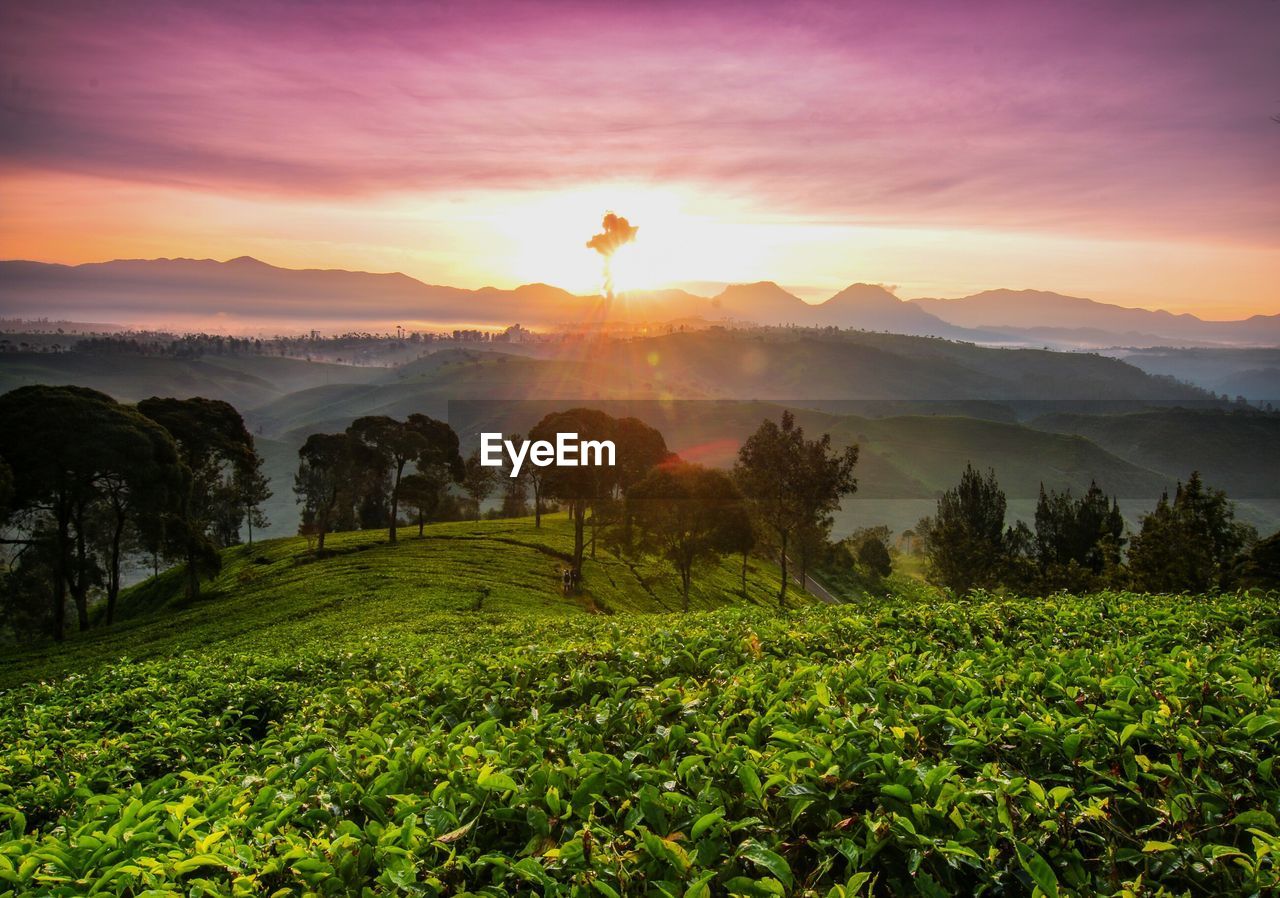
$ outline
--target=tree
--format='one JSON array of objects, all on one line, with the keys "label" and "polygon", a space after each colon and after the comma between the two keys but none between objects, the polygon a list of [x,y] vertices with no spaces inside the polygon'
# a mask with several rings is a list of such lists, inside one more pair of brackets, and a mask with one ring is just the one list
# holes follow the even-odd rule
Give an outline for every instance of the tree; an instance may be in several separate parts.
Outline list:
[{"label": "tree", "polygon": [[[530,464],[524,464],[516,475],[514,462],[508,457],[504,457],[504,461],[499,471],[498,479],[502,498],[500,515],[505,518],[525,517],[528,513],[528,489],[530,472],[537,467]],[[518,434],[512,434],[505,438],[514,444],[524,439]]]},{"label": "tree", "polygon": [[[585,546],[584,533],[587,509],[599,499],[608,495],[613,487],[615,475],[612,468],[592,465],[567,467],[550,465],[542,468],[541,482],[535,487],[535,501],[539,500],[542,493],[561,501],[567,506],[574,529],[573,571],[580,573]],[[601,411],[584,408],[576,408],[548,414],[530,430],[530,441],[544,440],[554,444],[559,433],[576,433],[581,440],[605,441],[613,438],[615,420]]]},{"label": "tree", "polygon": [[878,539],[866,539],[859,546],[857,556],[859,563],[877,578],[881,579],[890,575],[892,571],[892,563],[890,554],[884,543]]},{"label": "tree", "polygon": [[1035,513],[1035,532],[1032,549],[1040,586],[1045,589],[1087,590],[1099,587],[1105,572],[1114,570],[1119,564],[1123,543],[1124,522],[1117,501],[1108,499],[1096,483],[1092,483],[1085,495],[1076,501],[1068,490],[1062,493],[1048,492],[1041,486]]},{"label": "tree", "polygon": [[1280,530],[1269,537],[1256,543],[1247,556],[1243,557],[1238,579],[1243,587],[1273,590],[1280,590]]},{"label": "tree", "polygon": [[780,424],[767,420],[750,436],[740,449],[733,475],[760,525],[774,537],[778,547],[781,572],[779,604],[785,606],[787,583],[788,547],[801,528],[818,528],[824,533],[830,528],[830,514],[839,507],[840,498],[857,490],[853,471],[858,459],[858,447],[853,445],[840,452],[832,449],[830,434],[824,434],[819,440],[805,440],[802,428],[798,427],[791,412],[784,410]]},{"label": "tree", "polygon": [[408,416],[406,425],[423,438],[423,448],[414,460],[417,474],[427,478],[437,485],[437,505],[440,492],[450,483],[461,483],[466,471],[457,434],[447,423],[422,414],[415,413]]},{"label": "tree", "polygon": [[968,464],[957,487],[948,490],[939,498],[935,517],[918,525],[917,530],[925,529],[929,577],[936,583],[961,594],[976,588],[991,588],[999,584],[1008,559],[1004,524],[1007,502],[992,470],[985,477]]},{"label": "tree", "polygon": [[[181,464],[174,441],[166,431],[135,411],[96,391],[78,387],[29,386],[0,395],[0,453],[12,470],[14,509],[27,516],[25,542],[47,542],[47,569],[51,571],[49,624],[52,637],[64,638],[66,600],[69,594],[76,607],[80,630],[89,628],[88,591],[98,573],[90,522],[105,494],[115,491],[123,509],[125,500],[135,512],[162,516],[172,492],[188,473]],[[114,560],[117,587],[119,555]]]},{"label": "tree", "polygon": [[388,540],[394,544],[397,540],[397,522],[402,475],[407,464],[421,456],[428,447],[427,437],[420,429],[407,422],[400,422],[388,416],[367,416],[356,419],[348,428],[347,434],[360,441],[372,451],[389,475],[389,494],[386,498],[388,514]]},{"label": "tree", "polygon": [[303,507],[304,519],[317,539],[317,553],[323,553],[326,535],[331,531],[344,504],[349,510],[362,486],[362,475],[378,464],[376,452],[347,433],[310,435],[299,450],[300,465],[295,478],[294,491]]},{"label": "tree", "polygon": [[462,484],[463,491],[467,494],[474,506],[474,514],[477,521],[481,516],[481,510],[482,504],[497,487],[499,474],[498,469],[481,464],[479,452],[475,451],[466,459]]},{"label": "tree", "polygon": [[221,569],[221,558],[217,551],[219,544],[227,545],[226,532],[236,529],[224,523],[222,539],[210,539],[218,518],[235,520],[244,504],[227,484],[250,478],[257,464],[253,439],[240,415],[228,402],[199,397],[183,399],[153,397],[138,403],[138,410],[165,428],[178,443],[180,454],[191,474],[184,494],[174,535],[179,541],[186,561],[188,598],[198,597],[201,577],[215,575]]},{"label": "tree", "polygon": [[737,547],[741,532],[734,520],[746,517],[741,496],[729,477],[723,472],[684,462],[668,462],[655,468],[631,487],[627,500],[646,549],[662,556],[674,566],[680,576],[683,607],[687,612],[693,567],[699,562],[713,559]]},{"label": "tree", "polygon": [[[102,477],[100,499],[101,541],[106,564],[106,603],[105,620],[108,625],[113,624],[121,585],[121,567],[127,534],[134,534],[134,548],[139,547],[135,538],[147,532],[179,507],[187,481],[186,472],[179,463],[176,445],[169,439],[166,444],[157,441],[157,452],[132,457]],[[152,437],[160,441],[161,427],[147,422],[156,432]]]},{"label": "tree", "polygon": [[13,495],[12,468],[0,457],[0,524],[6,520],[10,511],[10,505]]},{"label": "tree", "polygon": [[248,529],[248,545],[253,545],[253,527],[264,528],[271,524],[262,508],[263,504],[274,495],[269,486],[270,481],[263,471],[263,460],[255,451],[254,459],[248,467],[238,472],[238,479],[236,487],[236,494],[241,504]]},{"label": "tree", "polygon": [[740,555],[741,559],[741,596],[747,598],[747,580],[749,555],[758,542],[758,536],[752,517],[744,500],[737,505],[736,513],[729,515],[723,526],[722,534],[726,550]]},{"label": "tree", "polygon": [[404,475],[400,485],[401,500],[405,506],[414,511],[419,536],[423,536],[424,522],[429,519],[439,505],[442,485],[439,481],[419,473]]},{"label": "tree", "polygon": [[1252,529],[1235,522],[1233,506],[1223,491],[1206,486],[1197,472],[1193,472],[1186,484],[1178,483],[1173,502],[1164,494],[1154,510],[1142,519],[1140,532],[1132,538],[1129,556],[1129,566],[1136,588],[1149,592],[1201,592],[1228,587],[1241,552],[1251,540]]},{"label": "tree", "polygon": [[[616,485],[623,499],[627,497],[632,486],[644,479],[654,468],[672,456],[663,436],[659,431],[635,417],[623,417],[615,421],[613,438],[617,449]],[[630,512],[624,501],[622,508],[623,546],[630,547],[632,538]]]}]

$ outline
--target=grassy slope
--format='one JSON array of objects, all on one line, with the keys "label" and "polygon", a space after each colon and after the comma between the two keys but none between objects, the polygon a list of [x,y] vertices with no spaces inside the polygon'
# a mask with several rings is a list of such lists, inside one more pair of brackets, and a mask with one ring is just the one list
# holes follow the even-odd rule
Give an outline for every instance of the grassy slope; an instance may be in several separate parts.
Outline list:
[{"label": "grassy slope", "polygon": [[[87,673],[100,664],[123,658],[167,657],[184,651],[258,652],[273,644],[323,644],[328,651],[421,637],[474,621],[486,628],[516,619],[576,617],[594,613],[677,611],[681,604],[677,578],[667,565],[654,559],[624,558],[603,548],[585,562],[583,595],[567,598],[560,591],[560,572],[572,550],[572,533],[564,515],[552,515],[536,530],[531,519],[434,524],[419,539],[415,528],[402,530],[400,544],[391,547],[384,530],[333,534],[326,544],[335,554],[317,560],[300,537],[277,539],[225,551],[223,569],[195,603],[183,598],[182,571],[174,569],[124,592],[116,625],[73,637],[63,649],[46,643],[8,656],[0,665],[0,687],[71,672]],[[702,611],[736,603],[773,606],[777,587],[775,567],[753,558],[749,564],[747,598],[740,596],[740,559],[731,558],[695,571],[690,608]]]}]

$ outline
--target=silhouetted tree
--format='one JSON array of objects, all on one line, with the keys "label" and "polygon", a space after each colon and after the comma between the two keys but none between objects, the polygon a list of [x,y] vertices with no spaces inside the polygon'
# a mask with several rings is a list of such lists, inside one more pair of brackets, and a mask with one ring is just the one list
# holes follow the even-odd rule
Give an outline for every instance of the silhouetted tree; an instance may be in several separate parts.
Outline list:
[{"label": "silhouetted tree", "polygon": [[475,451],[465,459],[462,487],[474,506],[474,515],[477,520],[481,517],[481,505],[498,486],[499,469],[482,465],[479,452]]},{"label": "silhouetted tree", "polygon": [[747,580],[749,555],[758,543],[758,537],[754,521],[744,498],[739,505],[735,514],[731,515],[725,523],[723,534],[727,550],[740,555],[741,593],[743,598],[747,598]]},{"label": "silhouetted tree", "polygon": [[397,542],[397,524],[401,481],[406,465],[421,456],[428,447],[428,438],[420,429],[407,422],[400,422],[386,415],[358,417],[348,428],[348,434],[366,445],[375,455],[387,473],[389,493],[386,497],[389,541],[393,543]]},{"label": "silhouetted tree", "polygon": [[939,497],[936,516],[917,525],[917,532],[924,531],[927,549],[929,578],[936,583],[962,594],[976,588],[993,588],[999,584],[1009,559],[1004,523],[1007,501],[991,470],[985,477],[968,464],[958,485]]},{"label": "silhouetted tree", "polygon": [[[559,500],[567,507],[574,530],[573,570],[580,573],[585,547],[584,532],[587,509],[600,499],[609,495],[615,482],[615,473],[611,467],[593,465],[563,466],[549,465],[542,468],[541,482],[536,491]],[[549,413],[530,430],[530,440],[544,440],[554,444],[559,433],[576,433],[581,441],[604,441],[613,439],[615,420],[603,412],[585,408],[576,408],[565,411]]]},{"label": "silhouetted tree", "polygon": [[1114,572],[1120,562],[1121,550],[1124,544],[1124,521],[1116,501],[1108,499],[1096,483],[1091,483],[1087,492],[1077,501],[1069,492],[1047,491],[1041,486],[1035,513],[1035,533],[1032,549],[1040,587],[1047,590],[1058,589],[1080,591],[1099,588],[1107,572]]},{"label": "silhouetted tree", "polygon": [[66,600],[69,593],[76,607],[80,630],[89,628],[88,591],[100,570],[93,556],[95,544],[89,529],[96,509],[111,484],[147,514],[165,514],[166,487],[181,482],[187,472],[182,468],[174,442],[166,431],[135,411],[96,391],[78,387],[29,386],[0,396],[0,453],[13,471],[13,507],[30,518],[22,528],[27,541],[46,541],[51,549],[44,556],[52,573],[50,627],[52,637],[60,640],[64,637]]},{"label": "silhouetted tree", "polygon": [[775,538],[778,547],[781,570],[779,605],[785,606],[787,583],[788,550],[792,539],[803,527],[829,529],[831,513],[837,508],[842,497],[857,489],[853,471],[858,459],[858,448],[855,444],[838,453],[832,448],[830,434],[824,434],[819,440],[805,440],[802,428],[798,427],[791,412],[784,410],[780,424],[766,420],[747,440],[740,449],[733,476],[760,524]]},{"label": "silhouetted tree", "polygon": [[436,483],[442,492],[449,483],[461,483],[466,472],[457,434],[447,423],[416,412],[407,416],[406,425],[423,438],[424,446],[414,460],[416,472]]},{"label": "silhouetted tree", "polygon": [[1242,560],[1238,577],[1241,587],[1250,588],[1280,590],[1280,531],[1256,543],[1248,554]]},{"label": "silhouetted tree", "polygon": [[269,526],[270,522],[261,506],[274,495],[269,485],[269,479],[263,471],[263,459],[255,453],[254,458],[249,466],[237,472],[236,495],[243,509],[244,517],[248,530],[248,544],[253,545],[253,531],[255,527],[262,528]]},{"label": "silhouetted tree", "polygon": [[199,397],[183,399],[153,397],[138,403],[138,410],[165,428],[178,443],[180,455],[191,473],[172,535],[180,540],[187,567],[187,594],[190,599],[199,595],[201,577],[214,575],[221,569],[221,558],[217,551],[218,543],[227,544],[226,535],[235,528],[224,523],[220,540],[210,539],[220,515],[224,521],[239,514],[244,504],[234,493],[234,482],[250,477],[257,465],[253,439],[240,415],[228,402]]},{"label": "silhouetted tree", "polygon": [[304,519],[317,541],[317,552],[323,553],[326,538],[344,506],[349,510],[355,500],[354,491],[360,491],[363,477],[380,462],[376,453],[360,441],[346,433],[333,434],[311,434],[299,450],[300,465],[295,478],[294,490],[304,509]]},{"label": "silhouetted tree", "polygon": [[440,502],[440,496],[443,485],[440,481],[419,473],[404,475],[400,484],[401,500],[406,506],[414,511],[419,536],[423,535],[425,521],[431,518]]},{"label": "silhouetted tree", "polygon": [[734,520],[746,517],[742,497],[728,476],[723,472],[684,462],[668,462],[654,468],[642,479],[631,485],[627,501],[642,536],[642,546],[670,561],[680,575],[683,609],[688,610],[692,571],[697,562],[714,559],[737,548],[741,532]]},{"label": "silhouetted tree", "polygon": [[[518,474],[514,474],[514,464],[508,459],[501,469],[502,508],[501,513],[505,518],[522,517],[528,514],[528,486],[530,472],[537,467],[526,463],[520,470]],[[510,435],[507,439],[514,443],[523,438],[519,435]]]},{"label": "silhouetted tree", "polygon": [[878,539],[870,538],[864,540],[859,547],[857,556],[859,563],[877,578],[883,578],[889,576],[892,571],[892,563],[890,554],[884,543]]},{"label": "silhouetted tree", "polygon": [[1172,503],[1165,493],[1154,510],[1143,518],[1140,532],[1132,538],[1129,556],[1129,566],[1136,588],[1149,592],[1201,592],[1228,587],[1239,555],[1251,538],[1251,529],[1234,521],[1234,506],[1222,491],[1206,486],[1196,471],[1185,484],[1179,482]]},{"label": "silhouetted tree", "polygon": [[[634,416],[616,419],[613,438],[617,448],[616,485],[621,497],[625,500],[632,486],[646,477],[655,467],[668,459],[671,455],[662,433]],[[623,546],[629,548],[632,542],[630,509],[624,502],[621,508],[623,534],[622,539]]]}]

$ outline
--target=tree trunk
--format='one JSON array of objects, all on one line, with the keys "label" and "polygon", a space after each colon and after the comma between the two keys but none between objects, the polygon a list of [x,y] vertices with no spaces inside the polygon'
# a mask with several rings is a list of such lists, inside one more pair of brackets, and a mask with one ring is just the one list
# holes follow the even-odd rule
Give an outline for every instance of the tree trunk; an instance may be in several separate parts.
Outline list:
[{"label": "tree trunk", "polygon": [[120,547],[125,521],[125,515],[123,510],[118,504],[115,509],[116,516],[112,537],[108,576],[106,622],[110,626],[113,622],[120,583]]},{"label": "tree trunk", "polygon": [[541,524],[542,503],[541,500],[541,485],[535,477],[532,481],[534,486],[535,528],[540,528]]},{"label": "tree trunk", "polygon": [[690,599],[689,595],[690,589],[690,571],[686,568],[682,568],[681,573],[683,599],[682,610],[688,613],[690,605]]},{"label": "tree trunk", "polygon": [[69,525],[69,511],[59,502],[57,514],[58,520],[56,541],[57,566],[54,588],[51,629],[51,634],[55,641],[62,642],[65,638],[66,596],[69,577],[69,554],[70,548]]},{"label": "tree trunk", "polygon": [[779,594],[779,608],[785,608],[788,576],[787,555],[787,534],[783,533],[780,540],[781,546],[780,560],[781,576],[781,582]]},{"label": "tree trunk", "polygon": [[389,542],[393,544],[397,542],[398,493],[404,462],[400,462],[396,468],[391,492],[390,503]]},{"label": "tree trunk", "polygon": [[326,533],[326,528],[322,526],[319,530],[318,534],[317,549],[317,554],[323,553],[324,548],[325,539]]},{"label": "tree trunk", "polygon": [[76,607],[78,622],[78,627],[81,632],[87,631],[90,627],[87,609],[88,571],[88,565],[86,541],[84,533],[84,509],[82,504],[76,511],[75,519],[76,527],[76,560],[77,576],[72,585],[72,596]]},{"label": "tree trunk", "polygon": [[580,574],[583,560],[584,546],[585,502],[578,501],[571,504],[571,512],[574,522],[574,534],[575,538],[574,549],[574,570]]},{"label": "tree trunk", "polygon": [[199,597],[200,589],[200,577],[197,565],[195,542],[189,538],[187,553],[187,599],[193,600]]},{"label": "tree trunk", "polygon": [[590,554],[593,559],[596,557],[597,528],[597,512],[595,508],[592,508],[591,521],[591,529]]},{"label": "tree trunk", "polygon": [[420,508],[417,515],[418,532],[418,536],[422,538],[424,531],[424,518]]},{"label": "tree trunk", "polygon": [[742,565],[741,569],[742,581],[742,588],[741,590],[743,598],[747,598],[747,584],[748,562],[748,554],[745,550],[742,554]]}]

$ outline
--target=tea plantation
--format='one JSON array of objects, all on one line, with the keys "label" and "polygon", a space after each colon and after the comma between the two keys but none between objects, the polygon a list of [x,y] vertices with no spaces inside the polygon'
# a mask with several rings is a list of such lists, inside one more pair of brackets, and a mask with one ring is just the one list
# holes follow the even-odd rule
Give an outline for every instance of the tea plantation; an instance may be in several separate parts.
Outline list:
[{"label": "tea plantation", "polygon": [[774,610],[767,568],[753,567],[744,600],[734,560],[704,574],[692,614],[644,614],[675,606],[671,575],[601,552],[588,572],[587,601],[559,596],[554,577],[565,529],[507,522],[433,527],[425,540],[389,547],[368,533],[338,537],[335,557],[309,563],[297,539],[234,550],[206,598],[184,606],[174,578],[141,585],[128,596],[129,620],[65,647],[6,658],[0,717],[0,895],[455,895],[460,893],[623,896],[802,895],[1274,895],[1280,887],[1280,786],[1274,764],[1280,729],[1280,611],[1275,596],[1203,598],[1115,595],[1019,600],[980,596],[956,601],[918,589],[876,603]]}]

